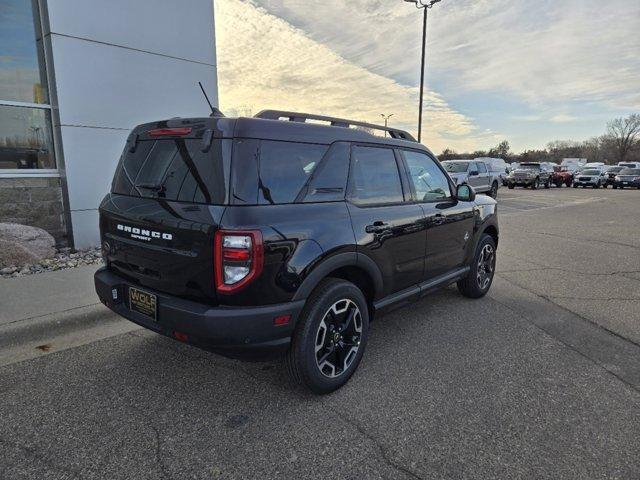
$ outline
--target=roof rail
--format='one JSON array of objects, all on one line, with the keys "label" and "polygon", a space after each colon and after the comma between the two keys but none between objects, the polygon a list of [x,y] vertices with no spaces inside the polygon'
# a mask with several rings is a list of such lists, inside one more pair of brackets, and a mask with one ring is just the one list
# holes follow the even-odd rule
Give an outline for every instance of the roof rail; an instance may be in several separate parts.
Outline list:
[{"label": "roof rail", "polygon": [[320,115],[286,111],[272,110],[263,110],[255,115],[256,118],[275,120],[287,120],[293,122],[297,122],[304,123],[308,120],[315,120],[327,122],[332,126],[348,128],[353,127],[362,127],[377,130],[387,131],[392,138],[406,140],[416,142],[416,140],[411,134],[406,131],[394,128],[379,125],[333,117]]}]

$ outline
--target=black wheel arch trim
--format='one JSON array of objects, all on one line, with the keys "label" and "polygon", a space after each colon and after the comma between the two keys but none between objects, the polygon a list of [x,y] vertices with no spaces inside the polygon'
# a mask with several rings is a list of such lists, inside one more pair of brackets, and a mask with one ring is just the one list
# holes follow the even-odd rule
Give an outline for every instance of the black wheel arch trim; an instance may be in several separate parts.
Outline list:
[{"label": "black wheel arch trim", "polygon": [[320,261],[318,265],[309,273],[296,292],[291,301],[306,299],[320,282],[325,278],[333,271],[343,267],[356,267],[362,269],[369,275],[373,282],[374,295],[377,299],[381,294],[383,290],[383,278],[380,270],[373,260],[365,255],[354,252],[342,252],[334,255]]}]

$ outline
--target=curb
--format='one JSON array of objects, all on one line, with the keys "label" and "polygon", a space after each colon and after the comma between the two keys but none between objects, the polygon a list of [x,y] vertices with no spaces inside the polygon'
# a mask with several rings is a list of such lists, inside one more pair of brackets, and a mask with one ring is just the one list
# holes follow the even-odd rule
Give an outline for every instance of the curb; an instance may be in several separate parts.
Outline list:
[{"label": "curb", "polygon": [[38,357],[113,336],[139,329],[139,326],[120,317],[105,307],[100,302],[63,311],[14,322],[0,326],[0,366],[7,365]]}]

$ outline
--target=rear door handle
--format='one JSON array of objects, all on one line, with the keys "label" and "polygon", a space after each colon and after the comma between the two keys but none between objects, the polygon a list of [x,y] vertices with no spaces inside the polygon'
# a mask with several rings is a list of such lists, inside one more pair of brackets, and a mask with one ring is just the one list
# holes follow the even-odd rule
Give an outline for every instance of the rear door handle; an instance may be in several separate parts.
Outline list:
[{"label": "rear door handle", "polygon": [[389,224],[381,221],[375,221],[374,223],[365,227],[365,231],[368,233],[376,233],[380,232],[389,228]]}]

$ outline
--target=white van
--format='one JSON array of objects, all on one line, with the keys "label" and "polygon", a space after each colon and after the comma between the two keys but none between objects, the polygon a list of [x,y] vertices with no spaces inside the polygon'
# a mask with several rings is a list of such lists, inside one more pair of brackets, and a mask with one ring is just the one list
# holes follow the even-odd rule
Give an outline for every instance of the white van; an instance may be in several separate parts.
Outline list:
[{"label": "white van", "polygon": [[574,172],[579,169],[587,163],[587,159],[583,158],[564,158],[559,166],[566,167],[569,171]]}]

